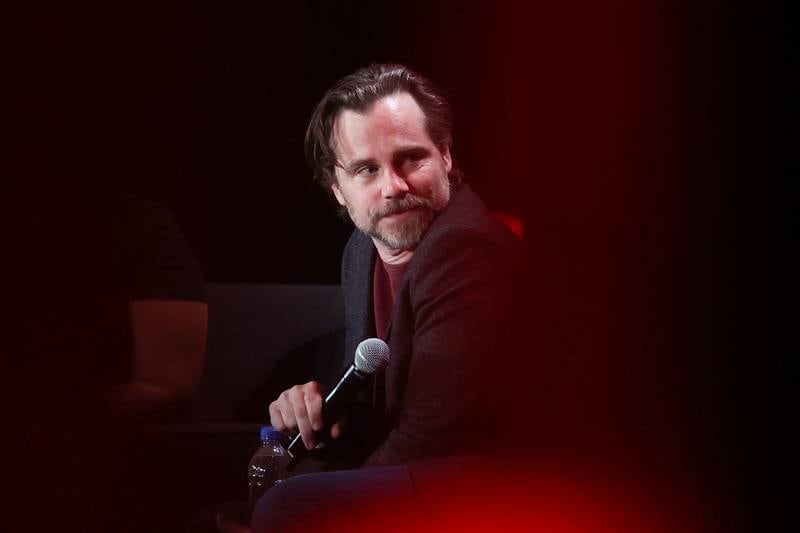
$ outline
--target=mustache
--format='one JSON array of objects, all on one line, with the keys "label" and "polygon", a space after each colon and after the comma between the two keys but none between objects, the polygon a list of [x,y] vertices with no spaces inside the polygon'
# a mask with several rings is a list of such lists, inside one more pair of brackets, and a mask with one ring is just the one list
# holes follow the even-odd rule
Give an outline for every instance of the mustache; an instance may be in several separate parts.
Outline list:
[{"label": "mustache", "polygon": [[393,200],[372,212],[372,219],[376,221],[383,217],[406,211],[415,208],[422,208],[433,209],[433,203],[431,200],[410,194],[398,200]]}]

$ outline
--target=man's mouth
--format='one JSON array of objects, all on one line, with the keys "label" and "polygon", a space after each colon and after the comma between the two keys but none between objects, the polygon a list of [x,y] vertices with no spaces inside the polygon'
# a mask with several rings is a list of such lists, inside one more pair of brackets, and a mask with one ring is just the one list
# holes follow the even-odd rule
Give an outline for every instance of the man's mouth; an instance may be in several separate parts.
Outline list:
[{"label": "man's mouth", "polygon": [[390,214],[385,215],[380,218],[394,219],[400,219],[415,215],[420,213],[423,211],[423,207],[416,206],[401,211],[397,211]]}]

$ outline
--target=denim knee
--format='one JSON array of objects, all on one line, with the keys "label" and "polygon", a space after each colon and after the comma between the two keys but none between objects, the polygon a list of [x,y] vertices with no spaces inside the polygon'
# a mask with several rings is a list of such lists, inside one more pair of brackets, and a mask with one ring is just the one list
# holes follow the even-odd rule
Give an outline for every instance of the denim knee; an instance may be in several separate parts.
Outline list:
[{"label": "denim knee", "polygon": [[310,493],[313,489],[313,485],[306,478],[315,476],[315,474],[308,474],[287,479],[270,488],[257,502],[253,511],[251,525],[253,533],[289,531],[298,529],[305,526],[310,512],[314,506]]}]

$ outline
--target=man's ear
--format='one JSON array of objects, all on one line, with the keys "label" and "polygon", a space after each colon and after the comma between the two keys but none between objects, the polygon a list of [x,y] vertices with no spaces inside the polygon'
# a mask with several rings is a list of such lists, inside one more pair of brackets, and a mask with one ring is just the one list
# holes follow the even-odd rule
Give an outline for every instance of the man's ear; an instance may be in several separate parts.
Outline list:
[{"label": "man's ear", "polygon": [[446,172],[449,173],[452,169],[452,159],[450,153],[449,147],[445,147],[443,151],[441,153],[444,160],[446,164]]},{"label": "man's ear", "polygon": [[346,206],[346,204],[344,196],[341,191],[338,185],[338,183],[334,183],[331,185],[331,189],[339,204],[343,206]]}]

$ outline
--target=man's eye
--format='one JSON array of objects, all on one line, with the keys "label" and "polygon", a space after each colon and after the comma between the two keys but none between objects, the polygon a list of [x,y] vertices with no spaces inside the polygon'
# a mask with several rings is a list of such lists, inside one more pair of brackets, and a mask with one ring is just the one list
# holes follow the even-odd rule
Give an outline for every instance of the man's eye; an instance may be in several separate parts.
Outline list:
[{"label": "man's eye", "polygon": [[379,171],[378,167],[373,165],[368,165],[370,166],[365,166],[360,168],[357,173],[357,174],[364,175],[371,175],[376,173]]}]

